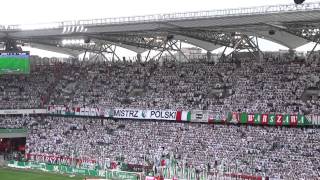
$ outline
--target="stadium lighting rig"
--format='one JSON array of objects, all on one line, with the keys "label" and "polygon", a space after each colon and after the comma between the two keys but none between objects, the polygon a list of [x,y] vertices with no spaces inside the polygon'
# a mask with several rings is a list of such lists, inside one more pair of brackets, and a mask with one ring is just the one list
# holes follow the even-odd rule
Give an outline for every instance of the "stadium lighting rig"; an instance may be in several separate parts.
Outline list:
[{"label": "stadium lighting rig", "polygon": [[62,43],[62,45],[80,45],[85,44],[85,40],[83,39],[65,39],[61,41]]}]

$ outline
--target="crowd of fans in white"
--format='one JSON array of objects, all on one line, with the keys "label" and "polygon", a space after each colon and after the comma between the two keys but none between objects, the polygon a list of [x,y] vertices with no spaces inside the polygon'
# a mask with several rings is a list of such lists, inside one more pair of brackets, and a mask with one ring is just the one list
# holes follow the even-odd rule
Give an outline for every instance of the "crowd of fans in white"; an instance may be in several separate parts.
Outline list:
[{"label": "crowd of fans in white", "polygon": [[264,61],[247,60],[243,59],[237,61],[216,63],[200,62],[179,62],[171,61],[157,62],[153,61],[145,62],[86,62],[58,63],[54,65],[43,65],[35,70],[28,76],[21,75],[17,76],[9,75],[0,77],[0,108],[32,108],[49,104],[93,107],[97,106],[110,107],[171,109],[200,110],[207,110],[227,112],[236,111],[258,112],[297,113],[319,113],[319,99],[303,99],[303,93],[307,88],[320,88],[319,67],[317,60],[310,63],[290,61],[270,58]]},{"label": "crowd of fans in white", "polygon": [[122,157],[125,163],[146,165],[158,163],[162,156],[172,155],[178,160],[178,167],[185,163],[202,171],[209,167],[211,172],[223,171],[228,172],[274,177],[286,179],[311,178],[320,176],[320,147],[319,143],[320,129],[314,129],[264,127],[213,125],[192,123],[182,123],[151,121],[141,121],[63,117],[8,117],[0,119],[0,128],[8,127],[13,128],[28,127],[27,146],[26,153],[64,156],[80,158],[89,158],[97,160],[103,167],[106,163],[110,168],[110,163]]},{"label": "crowd of fans in white", "polygon": [[[316,89],[320,87],[319,79],[320,66],[317,61],[306,62],[302,61],[293,61],[271,58],[264,61],[256,61],[244,59],[218,63],[198,62],[179,62],[171,61],[157,62],[153,61],[145,62],[86,62],[58,63],[54,65],[42,65],[28,75],[12,75],[0,76],[0,105],[1,109],[44,107],[49,104],[66,105],[70,106],[109,107],[198,110],[202,109],[223,112],[245,111],[250,112],[300,113],[307,114],[320,112],[319,101],[316,96],[311,99],[304,96],[305,90],[309,88]],[[0,117],[0,128],[13,128],[28,127],[27,148],[26,153],[39,153],[93,158],[101,162],[110,162],[120,157],[124,158],[125,162],[135,164],[143,164],[147,162],[157,162],[163,154],[174,154],[180,163],[185,162],[203,170],[209,166],[212,171],[222,169],[232,172],[285,178],[310,178],[320,176],[320,162],[319,129],[307,129],[264,127],[229,126],[219,125],[174,123],[165,122],[75,118],[39,116],[23,118],[15,117]]]},{"label": "crowd of fans in white", "polygon": [[261,62],[249,60],[241,60],[241,63],[232,63],[228,62],[215,64],[203,62],[186,62],[182,63],[172,62],[155,62],[139,63],[135,62],[99,63],[76,67],[71,71],[69,69],[59,82],[59,86],[56,90],[55,96],[51,98],[51,103],[58,104],[61,102],[68,102],[68,105],[85,106],[121,107],[142,108],[171,109],[206,109],[225,112],[235,111],[292,113],[292,112],[319,113],[317,100],[311,102],[301,98],[305,89],[318,86],[319,78],[318,72],[320,68],[317,64],[295,63],[270,59],[269,61]]}]

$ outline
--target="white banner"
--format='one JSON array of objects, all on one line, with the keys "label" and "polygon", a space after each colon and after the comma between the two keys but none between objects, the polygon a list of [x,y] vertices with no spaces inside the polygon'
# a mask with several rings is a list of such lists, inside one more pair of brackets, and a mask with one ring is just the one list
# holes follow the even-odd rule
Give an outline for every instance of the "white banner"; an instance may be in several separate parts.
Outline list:
[{"label": "white banner", "polygon": [[128,109],[114,109],[110,115],[110,117],[118,118],[135,119],[145,119],[164,120],[176,120],[176,111],[168,110],[146,110]]},{"label": "white banner", "polygon": [[100,108],[98,112],[99,112],[99,116],[102,117],[109,117],[109,112],[110,114],[111,109]]},{"label": "white banner", "polygon": [[65,115],[81,116],[108,117],[119,118],[119,119],[123,118],[124,119],[144,119],[165,120],[171,120],[175,121],[177,117],[177,111],[171,110],[149,110],[127,109],[116,109],[94,108],[83,108],[78,107],[74,108],[67,108],[63,106],[49,106],[46,112],[50,114]]},{"label": "white banner", "polygon": [[209,117],[208,114],[209,114],[208,111],[197,110],[193,110],[192,112],[191,110],[191,121],[194,122],[208,122]]},{"label": "white banner", "polygon": [[47,112],[47,110],[45,109],[3,109],[5,110],[0,110],[0,115],[10,115],[25,114],[46,114]]},{"label": "white banner", "polygon": [[110,109],[98,108],[91,108],[87,107],[85,108],[81,107],[70,108],[63,106],[49,106],[47,110],[47,113],[52,114],[62,115],[66,115],[85,116],[89,116],[96,117],[100,116],[101,117],[109,117],[109,113]]},{"label": "white banner", "polygon": [[311,120],[312,124],[315,125],[320,125],[320,115],[308,115],[305,117],[309,120]]},{"label": "white banner", "polygon": [[165,120],[176,120],[176,117],[177,111],[167,110],[148,110],[147,113],[147,117],[146,119]]},{"label": "white banner", "polygon": [[109,116],[112,117],[117,118],[134,119],[145,119],[146,115],[146,111],[139,110],[135,109],[115,109],[110,113],[113,113]]}]

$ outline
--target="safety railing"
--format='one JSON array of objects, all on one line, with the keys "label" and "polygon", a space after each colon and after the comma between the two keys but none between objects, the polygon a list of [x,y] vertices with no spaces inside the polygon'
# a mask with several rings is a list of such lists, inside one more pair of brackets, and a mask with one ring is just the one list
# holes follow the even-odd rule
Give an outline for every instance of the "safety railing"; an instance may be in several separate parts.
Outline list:
[{"label": "safety railing", "polygon": [[0,127],[0,134],[3,133],[26,133],[27,131],[27,129],[22,129],[24,128],[18,129],[17,128],[11,129],[1,129]]}]

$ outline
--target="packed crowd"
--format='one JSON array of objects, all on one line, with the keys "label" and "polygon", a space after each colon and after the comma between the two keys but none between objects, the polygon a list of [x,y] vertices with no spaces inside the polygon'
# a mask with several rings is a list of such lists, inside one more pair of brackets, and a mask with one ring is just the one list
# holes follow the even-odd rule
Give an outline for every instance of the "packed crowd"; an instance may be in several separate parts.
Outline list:
[{"label": "packed crowd", "polygon": [[320,66],[317,61],[308,62],[302,61],[283,61],[279,59],[271,58],[261,61],[248,60],[244,58],[236,61],[221,62],[216,64],[204,61],[196,62],[157,61],[141,62],[81,62],[77,61],[61,62],[51,65],[41,65],[41,68],[33,69],[30,75],[8,75],[0,77],[0,105],[1,109],[10,108],[27,108],[38,107],[49,104],[93,107],[98,106],[111,107],[166,109],[200,109],[225,112],[236,111],[258,112],[301,113],[307,114],[314,113],[319,113],[319,100],[317,96],[309,97],[303,95],[308,88],[320,88],[319,74]]},{"label": "packed crowd", "polygon": [[[248,60],[244,59],[221,62],[216,64],[204,61],[196,61],[184,62],[168,61],[130,62],[126,61],[116,62],[84,62],[74,61],[40,65],[33,67],[30,75],[0,75],[0,109],[32,108],[43,107],[50,104],[73,106],[138,108],[167,109],[201,109],[222,112],[239,111],[254,112],[319,114],[320,110],[318,96],[306,96],[307,90],[311,89],[316,93],[320,88],[320,64],[316,61],[293,61],[271,58],[261,61]],[[281,178],[285,179],[312,178],[320,175],[320,164],[319,129],[299,129],[293,128],[229,126],[217,125],[175,123],[165,122],[116,120],[108,119],[38,116],[28,117],[0,116],[0,128],[28,128],[26,153],[44,154],[94,159],[105,165],[120,158],[130,164],[158,164],[161,158],[171,156],[178,160],[178,164],[188,164],[202,170],[208,168],[213,171],[235,172]]]},{"label": "packed crowd", "polygon": [[89,157],[104,165],[121,158],[125,163],[147,165],[157,164],[161,158],[171,156],[175,158],[179,165],[186,163],[188,167],[192,166],[202,171],[209,168],[211,172],[220,171],[273,177],[284,179],[295,179],[304,178],[309,179],[320,176],[320,147],[319,143],[320,129],[305,129],[289,128],[233,126],[185,123],[150,121],[139,121],[85,118],[61,117],[13,117],[0,118],[0,124],[1,128],[11,127],[28,127],[26,153],[66,156],[80,158]]},{"label": "packed crowd", "polygon": [[24,108],[28,109],[33,108],[37,108],[43,106],[47,97],[47,93],[52,85],[54,81],[54,77],[53,68],[46,66],[48,67],[43,67],[35,69],[31,74],[27,75],[0,75],[0,109],[13,109]]},{"label": "packed crowd", "polygon": [[[284,78],[293,74],[301,68],[298,64],[278,64],[274,62],[265,62],[265,64],[251,61],[242,61],[241,65],[228,62],[224,63],[214,64],[203,62],[186,62],[180,63],[171,61],[162,63],[151,61],[146,63],[133,62],[101,63],[79,66],[72,71],[64,75],[59,87],[57,95],[62,98],[62,102],[69,102],[70,105],[83,106],[96,106],[142,108],[173,109],[207,109],[217,111],[235,111],[240,110],[256,111],[263,110],[283,112],[295,110],[301,105],[295,103],[284,109],[283,105],[287,103],[287,100],[298,101],[305,87],[306,86],[302,86],[297,93],[288,90],[300,82],[295,78],[289,79],[286,82],[280,81],[279,76],[284,73]],[[276,73],[272,70],[278,69],[284,69],[282,72]],[[58,104],[56,98],[52,98],[52,104]],[[261,67],[269,67],[262,70]],[[263,81],[266,79],[271,79],[268,81]]]}]

